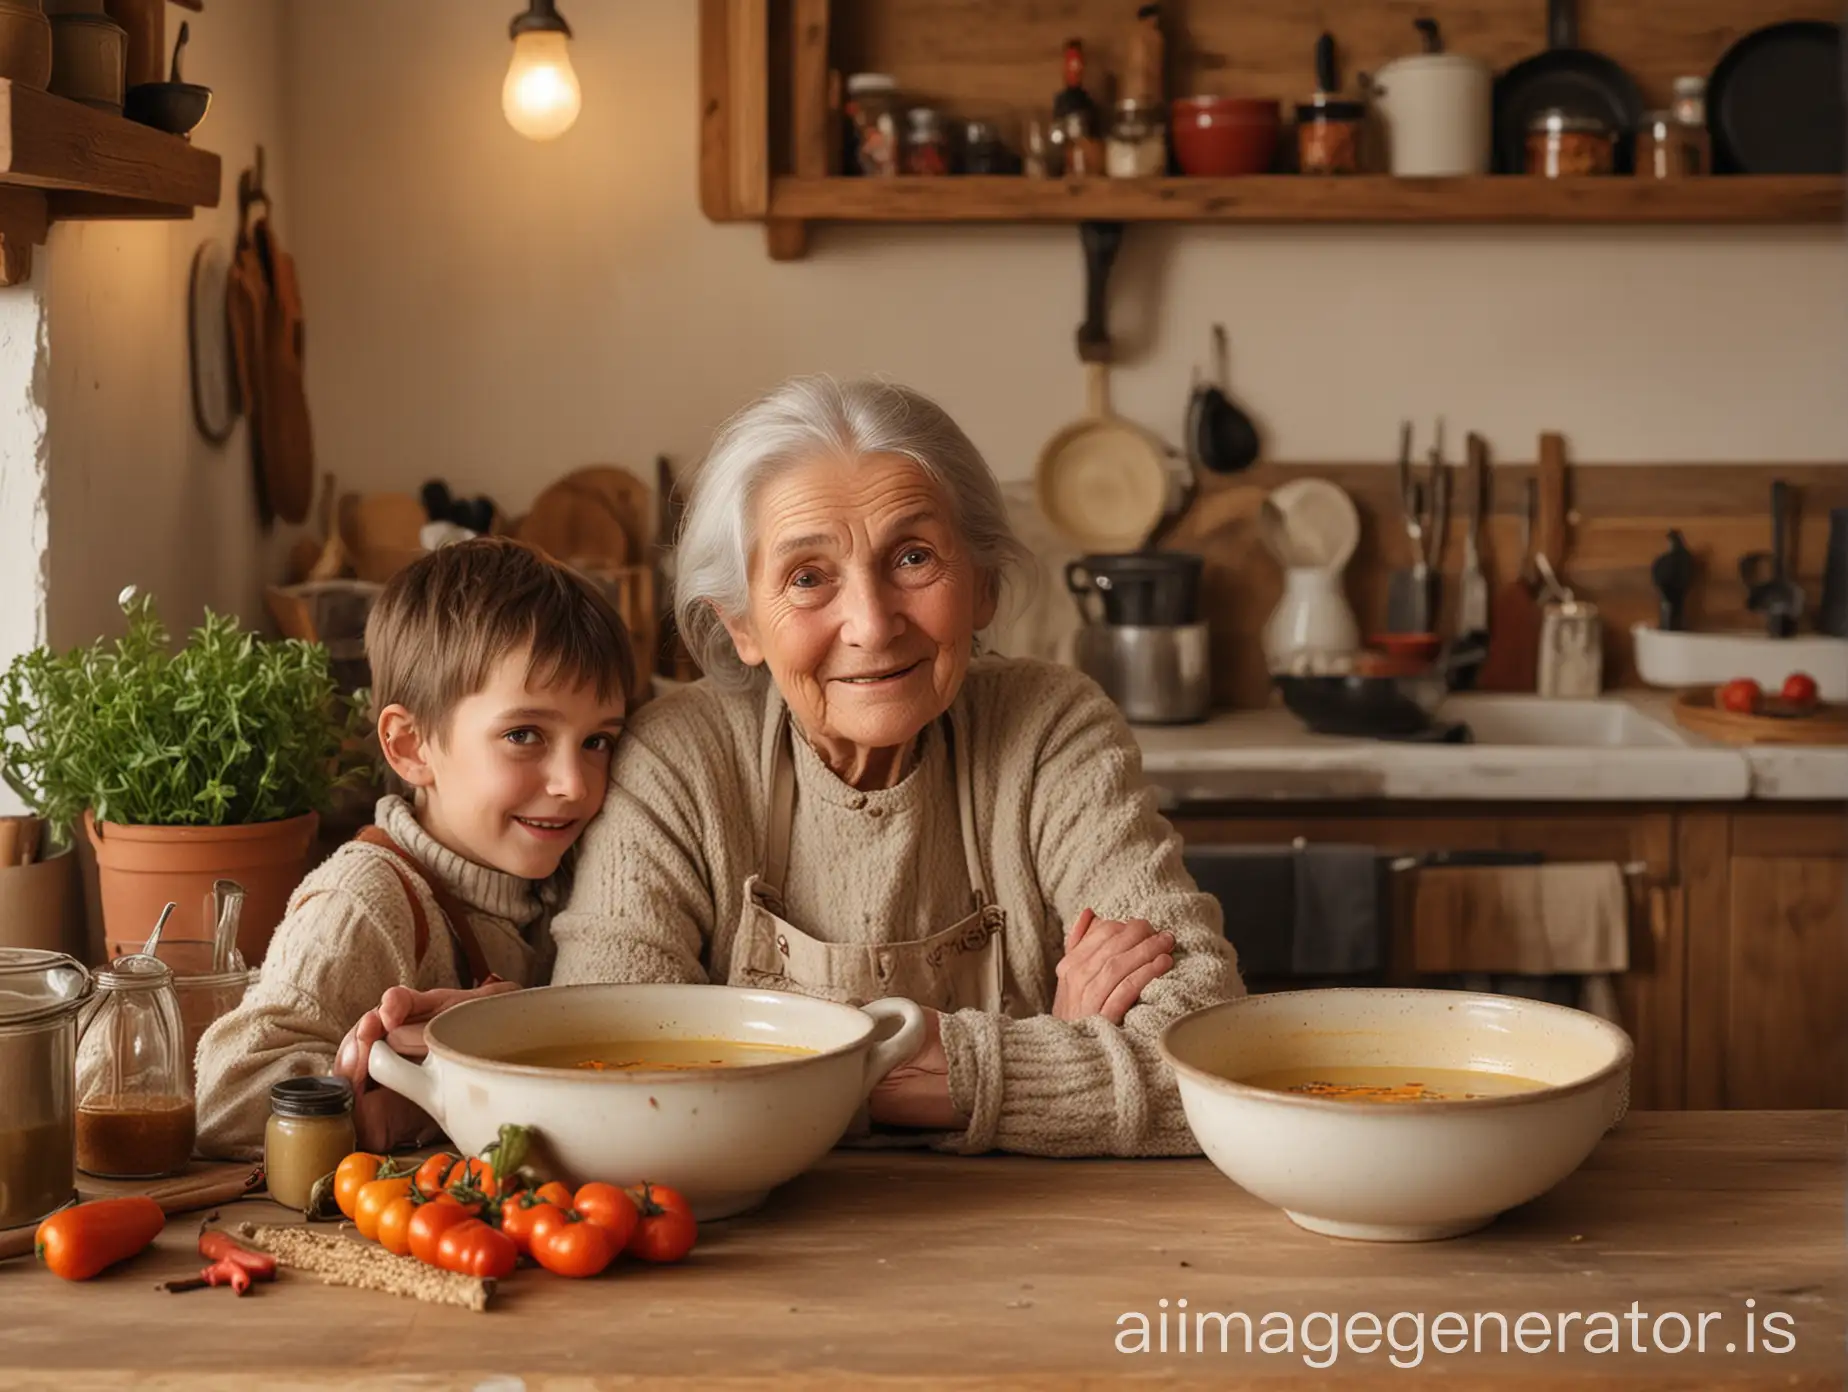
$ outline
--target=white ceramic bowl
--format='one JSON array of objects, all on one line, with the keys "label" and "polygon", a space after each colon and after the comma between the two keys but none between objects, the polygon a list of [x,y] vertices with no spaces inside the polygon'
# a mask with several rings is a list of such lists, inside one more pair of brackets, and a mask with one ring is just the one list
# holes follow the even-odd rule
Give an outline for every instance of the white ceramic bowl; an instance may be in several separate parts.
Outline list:
[{"label": "white ceramic bowl", "polygon": [[[1621,1028],[1585,1012],[1519,998],[1436,990],[1347,988],[1252,995],[1198,1011],[1169,1026],[1160,1047],[1174,1070],[1188,1124],[1211,1162],[1236,1183],[1314,1233],[1365,1240],[1410,1241],[1455,1236],[1484,1226],[1502,1211],[1541,1195],[1577,1168],[1626,1108],[1633,1044]],[[1230,1080],[1279,1069],[1343,1065],[1484,1070],[1525,1077],[1547,1085],[1538,1090],[1496,1098],[1428,1103],[1364,1104],[1277,1092]]]},{"label": "white ceramic bowl", "polygon": [[[874,1085],[920,1047],[925,1026],[921,1010],[909,1000],[879,1000],[859,1009],[793,994],[716,986],[635,984],[546,987],[475,999],[444,1012],[427,1025],[428,1056],[418,1066],[379,1042],[367,1060],[372,1077],[423,1107],[461,1149],[477,1154],[506,1122],[532,1126],[542,1134],[549,1154],[573,1181],[658,1182],[683,1192],[701,1219],[721,1218],[756,1206],[771,1189],[809,1168],[839,1141]],[[816,1055],[712,1070],[604,1071],[549,1068],[502,1063],[500,1057],[546,1046],[616,1040],[714,1038],[815,1049]],[[887,1038],[876,1039],[884,1022],[897,1024]]]}]

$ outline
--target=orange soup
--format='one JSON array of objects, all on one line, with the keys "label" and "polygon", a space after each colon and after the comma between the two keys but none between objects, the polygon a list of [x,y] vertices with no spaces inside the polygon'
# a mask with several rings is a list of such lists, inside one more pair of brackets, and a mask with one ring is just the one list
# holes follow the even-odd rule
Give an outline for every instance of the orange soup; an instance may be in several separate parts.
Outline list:
[{"label": "orange soup", "polygon": [[1545,1088],[1545,1083],[1520,1076],[1477,1070],[1435,1068],[1427,1069],[1375,1066],[1325,1066],[1272,1070],[1236,1079],[1244,1084],[1268,1090],[1348,1102],[1386,1104],[1468,1100],[1515,1095]]},{"label": "orange soup", "polygon": [[746,1067],[812,1056],[819,1051],[798,1046],[749,1043],[719,1038],[662,1039],[601,1041],[546,1046],[506,1055],[504,1062],[529,1066],[600,1071],[673,1071]]}]

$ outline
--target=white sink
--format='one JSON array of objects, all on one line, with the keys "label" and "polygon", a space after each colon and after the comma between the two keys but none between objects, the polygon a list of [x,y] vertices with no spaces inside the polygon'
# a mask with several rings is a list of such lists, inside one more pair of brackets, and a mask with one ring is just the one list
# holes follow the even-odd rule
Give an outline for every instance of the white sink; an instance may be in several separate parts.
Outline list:
[{"label": "white sink", "polygon": [[1470,728],[1477,746],[1516,746],[1566,748],[1688,748],[1688,743],[1676,728],[1646,716],[1621,699],[1559,699],[1519,695],[1456,695],[1443,703],[1438,718],[1465,722]]}]

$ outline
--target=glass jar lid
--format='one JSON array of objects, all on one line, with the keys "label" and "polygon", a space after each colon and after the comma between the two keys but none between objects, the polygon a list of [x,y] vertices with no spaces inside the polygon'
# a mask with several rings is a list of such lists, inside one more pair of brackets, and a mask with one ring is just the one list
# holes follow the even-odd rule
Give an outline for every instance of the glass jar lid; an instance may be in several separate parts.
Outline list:
[{"label": "glass jar lid", "polygon": [[1611,133],[1608,125],[1601,118],[1556,108],[1552,108],[1537,113],[1530,121],[1528,126],[1529,132],[1543,132],[1547,134],[1576,133],[1586,133],[1607,136]]},{"label": "glass jar lid", "polygon": [[291,1078],[274,1084],[269,1092],[272,1114],[288,1117],[334,1117],[343,1115],[353,1108],[353,1094],[350,1082],[345,1077],[323,1075]]},{"label": "glass jar lid", "polygon": [[912,133],[916,136],[937,134],[941,128],[940,114],[932,107],[914,107],[908,111],[908,120]]},{"label": "glass jar lid", "polygon": [[888,74],[869,72],[851,74],[846,81],[846,93],[851,96],[878,93],[890,93],[896,90],[896,79]]},{"label": "glass jar lid", "polygon": [[92,990],[92,976],[84,966],[66,954],[40,949],[0,948],[0,1028],[35,1023],[53,1019],[76,1010]]},{"label": "glass jar lid", "polygon": [[1357,101],[1335,99],[1319,92],[1310,102],[1297,105],[1297,120],[1304,123],[1321,122],[1358,122],[1364,118],[1366,109],[1364,103]]},{"label": "glass jar lid", "polygon": [[170,987],[175,979],[171,968],[157,957],[144,953],[129,953],[93,971],[93,981],[98,992],[119,991],[139,991]]}]

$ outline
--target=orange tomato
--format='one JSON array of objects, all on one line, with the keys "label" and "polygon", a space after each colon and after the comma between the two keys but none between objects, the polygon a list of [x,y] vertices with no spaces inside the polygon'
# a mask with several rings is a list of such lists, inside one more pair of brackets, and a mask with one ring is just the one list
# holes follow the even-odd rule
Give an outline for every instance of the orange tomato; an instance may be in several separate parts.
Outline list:
[{"label": "orange tomato", "polygon": [[506,1201],[500,1211],[500,1228],[513,1242],[521,1255],[531,1256],[531,1238],[538,1228],[563,1219],[563,1212],[554,1204],[529,1193],[515,1196]]},{"label": "orange tomato", "polygon": [[555,1205],[562,1210],[570,1210],[573,1205],[572,1191],[559,1181],[549,1181],[532,1192],[536,1198]]},{"label": "orange tomato", "polygon": [[380,1169],[384,1162],[380,1155],[355,1151],[344,1158],[335,1171],[334,1195],[339,1211],[349,1219],[354,1217],[356,1200],[361,1187],[377,1178]]},{"label": "orange tomato", "polygon": [[409,1254],[409,1228],[411,1220],[420,1205],[412,1192],[405,1192],[391,1199],[378,1214],[375,1226],[375,1236],[378,1243],[388,1251],[400,1256]]},{"label": "orange tomato", "polygon": [[436,1265],[440,1238],[448,1228],[473,1219],[475,1215],[471,1210],[446,1195],[420,1204],[408,1223],[407,1237],[410,1255],[427,1264]]},{"label": "orange tomato", "polygon": [[514,1273],[518,1255],[514,1242],[505,1234],[479,1218],[471,1217],[444,1229],[438,1240],[436,1265],[442,1269],[466,1275],[487,1278],[503,1278]]},{"label": "orange tomato", "polygon": [[598,1275],[608,1267],[620,1251],[610,1232],[587,1220],[568,1218],[533,1236],[532,1254],[537,1262],[548,1271],[564,1277],[581,1278]]},{"label": "orange tomato", "polygon": [[374,1179],[360,1188],[354,1207],[353,1220],[361,1236],[369,1240],[376,1239],[380,1217],[387,1206],[393,1201],[410,1193],[412,1182],[409,1177]]},{"label": "orange tomato", "polygon": [[446,1152],[439,1152],[428,1157],[419,1164],[414,1176],[416,1186],[425,1196],[433,1196],[441,1192],[450,1169],[457,1163],[457,1156]]},{"label": "orange tomato", "polygon": [[146,1196],[92,1201],[59,1211],[41,1222],[35,1233],[34,1248],[39,1260],[53,1273],[66,1280],[84,1280],[144,1250],[164,1228],[166,1218],[159,1204]]},{"label": "orange tomato", "polygon": [[578,1189],[570,1205],[584,1220],[609,1232],[618,1252],[626,1248],[640,1220],[640,1214],[635,1200],[621,1188],[604,1182],[589,1182]]},{"label": "orange tomato", "polygon": [[462,1158],[440,1151],[423,1161],[416,1172],[417,1187],[426,1195],[433,1195],[451,1188],[463,1186],[479,1190],[488,1197],[496,1197],[497,1191],[493,1168],[489,1162],[475,1158]]},{"label": "orange tomato", "polygon": [[683,1196],[671,1188],[645,1183],[627,1191],[638,1211],[639,1220],[624,1250],[644,1260],[657,1263],[670,1263],[680,1261],[696,1245],[697,1225],[689,1203]]}]

